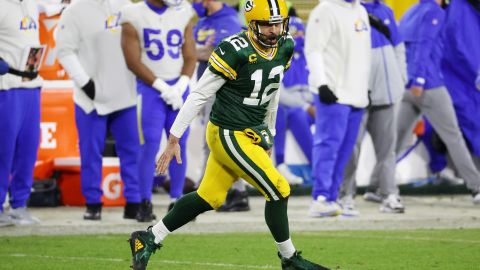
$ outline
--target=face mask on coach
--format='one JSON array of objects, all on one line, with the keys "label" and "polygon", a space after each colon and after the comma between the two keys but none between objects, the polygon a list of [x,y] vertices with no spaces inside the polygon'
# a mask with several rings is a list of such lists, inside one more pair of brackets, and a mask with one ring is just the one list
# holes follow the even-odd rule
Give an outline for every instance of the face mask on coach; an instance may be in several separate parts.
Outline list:
[{"label": "face mask on coach", "polygon": [[205,17],[207,13],[207,9],[203,6],[203,2],[202,1],[200,2],[193,2],[192,5],[197,14],[199,18]]}]

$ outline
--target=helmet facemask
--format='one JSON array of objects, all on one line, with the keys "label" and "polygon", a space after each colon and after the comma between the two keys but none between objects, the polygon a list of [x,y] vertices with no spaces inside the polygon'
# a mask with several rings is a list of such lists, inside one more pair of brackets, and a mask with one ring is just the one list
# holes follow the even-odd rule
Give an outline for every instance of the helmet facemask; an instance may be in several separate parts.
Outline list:
[{"label": "helmet facemask", "polygon": [[[269,21],[254,21],[252,20],[249,24],[249,29],[253,35],[256,41],[261,45],[267,48],[274,48],[279,46],[279,41],[284,40],[284,37],[288,34],[288,30],[289,18],[282,18],[282,16],[271,16]],[[271,34],[262,32],[262,26],[267,26],[270,25],[275,25],[280,28],[279,34]]]}]

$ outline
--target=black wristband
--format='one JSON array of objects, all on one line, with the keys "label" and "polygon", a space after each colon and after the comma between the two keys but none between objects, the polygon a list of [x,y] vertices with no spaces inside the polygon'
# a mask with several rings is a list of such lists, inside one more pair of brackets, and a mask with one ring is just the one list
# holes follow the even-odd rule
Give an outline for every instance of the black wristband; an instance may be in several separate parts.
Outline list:
[{"label": "black wristband", "polygon": [[95,85],[93,81],[93,80],[90,79],[82,88],[82,89],[89,98],[93,100],[95,97]]},{"label": "black wristband", "polygon": [[338,99],[336,96],[330,89],[327,85],[321,85],[318,89],[319,94],[319,98],[322,103],[330,104],[335,103]]}]

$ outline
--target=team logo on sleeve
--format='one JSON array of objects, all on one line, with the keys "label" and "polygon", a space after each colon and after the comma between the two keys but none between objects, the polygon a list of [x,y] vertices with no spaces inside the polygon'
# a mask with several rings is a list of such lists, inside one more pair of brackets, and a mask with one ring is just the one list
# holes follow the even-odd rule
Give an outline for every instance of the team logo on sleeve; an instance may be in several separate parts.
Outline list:
[{"label": "team logo on sleeve", "polygon": [[107,17],[106,21],[105,22],[105,29],[111,31],[111,32],[115,32],[119,30],[119,23],[121,15],[120,11],[119,13],[115,13]]},{"label": "team logo on sleeve", "polygon": [[35,21],[35,20],[30,17],[23,17],[20,22],[20,25],[19,29],[23,31],[34,30],[38,29],[37,28],[37,25]]},{"label": "team logo on sleeve", "polygon": [[245,11],[247,12],[251,11],[254,5],[253,2],[253,0],[247,0],[245,4]]}]

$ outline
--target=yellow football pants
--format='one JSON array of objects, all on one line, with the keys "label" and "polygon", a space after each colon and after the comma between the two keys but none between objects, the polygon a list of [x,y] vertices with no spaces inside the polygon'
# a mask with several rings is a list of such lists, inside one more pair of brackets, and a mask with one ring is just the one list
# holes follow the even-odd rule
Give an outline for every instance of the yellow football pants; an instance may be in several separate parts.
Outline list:
[{"label": "yellow football pants", "polygon": [[242,131],[234,131],[221,128],[209,122],[207,128],[206,135],[207,143],[210,149],[210,154],[208,159],[204,176],[198,189],[197,193],[215,209],[219,208],[225,200],[228,191],[234,182],[242,178],[255,187],[263,194],[268,201],[276,201],[288,197],[290,193],[290,187],[287,181],[276,169],[266,151],[261,147],[253,143],[254,138],[249,137]]}]

